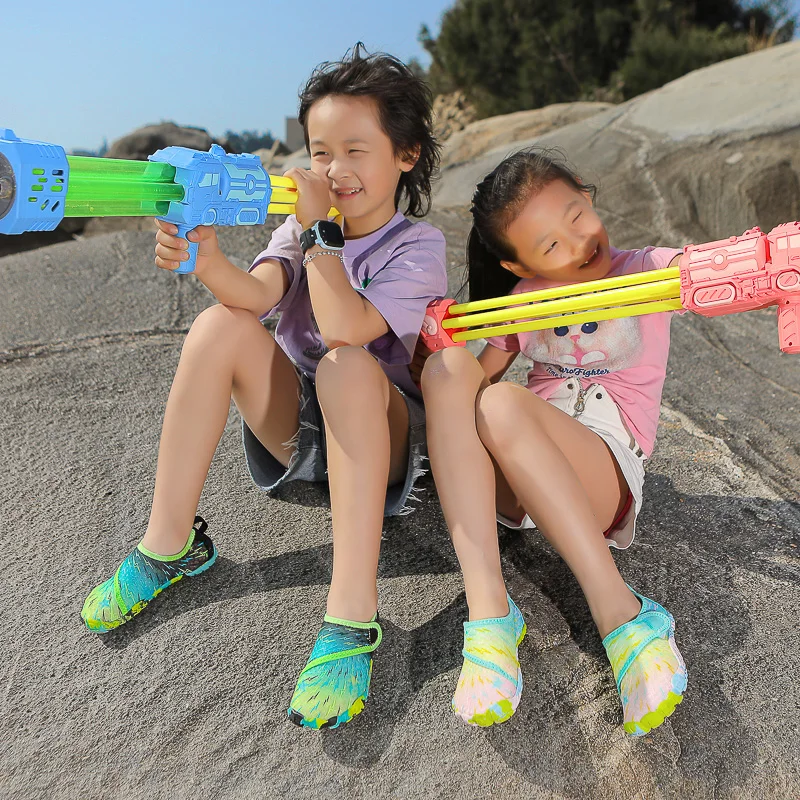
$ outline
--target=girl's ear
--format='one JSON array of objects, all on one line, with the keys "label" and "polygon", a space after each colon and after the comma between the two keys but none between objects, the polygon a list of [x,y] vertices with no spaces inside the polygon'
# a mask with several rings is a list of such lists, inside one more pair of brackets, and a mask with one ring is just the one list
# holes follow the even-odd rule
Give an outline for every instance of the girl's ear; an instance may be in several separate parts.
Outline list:
[{"label": "girl's ear", "polygon": [[399,158],[399,167],[402,172],[410,172],[414,167],[419,159],[421,152],[421,148],[418,144],[413,150],[401,154]]},{"label": "girl's ear", "polygon": [[502,260],[498,263],[505,269],[520,278],[527,278],[534,277],[530,270],[524,266],[516,262],[510,261]]}]

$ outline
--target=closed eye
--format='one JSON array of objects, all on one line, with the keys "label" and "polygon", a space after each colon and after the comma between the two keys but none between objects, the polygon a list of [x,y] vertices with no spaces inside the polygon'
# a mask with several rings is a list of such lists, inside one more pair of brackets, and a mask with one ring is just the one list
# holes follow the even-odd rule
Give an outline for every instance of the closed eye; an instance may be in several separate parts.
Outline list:
[{"label": "closed eye", "polygon": [[575,218],[573,219],[573,223],[577,222],[577,220],[581,217],[582,213],[583,212],[579,212]]}]

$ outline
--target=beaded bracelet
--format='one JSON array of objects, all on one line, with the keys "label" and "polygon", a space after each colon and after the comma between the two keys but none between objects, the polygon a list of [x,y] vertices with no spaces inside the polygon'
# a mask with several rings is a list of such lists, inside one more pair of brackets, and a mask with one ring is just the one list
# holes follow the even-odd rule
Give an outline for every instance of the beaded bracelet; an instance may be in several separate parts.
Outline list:
[{"label": "beaded bracelet", "polygon": [[302,263],[303,267],[304,267],[310,262],[317,257],[323,255],[328,255],[333,256],[339,259],[343,263],[343,257],[341,253],[336,251],[328,250],[320,250],[312,254],[309,254],[305,256]]}]

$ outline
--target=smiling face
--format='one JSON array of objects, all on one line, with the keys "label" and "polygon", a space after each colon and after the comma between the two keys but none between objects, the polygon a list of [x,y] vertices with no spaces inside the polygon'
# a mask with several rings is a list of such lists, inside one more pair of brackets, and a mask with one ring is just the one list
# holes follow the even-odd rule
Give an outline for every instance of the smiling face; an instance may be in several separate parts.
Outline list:
[{"label": "smiling face", "polygon": [[350,238],[366,235],[386,224],[396,212],[395,195],[401,174],[413,168],[416,159],[396,155],[392,141],[381,127],[377,104],[372,98],[335,95],[329,95],[314,103],[309,110],[307,126],[312,171],[328,180],[331,194],[331,202],[345,217],[345,234]]},{"label": "smiling face", "polygon": [[501,261],[504,267],[523,279],[538,276],[551,280],[571,283],[595,280],[605,277],[611,269],[608,235],[594,208],[589,194],[578,190],[559,179],[552,181],[532,196],[506,230],[506,237],[517,256],[516,261]]}]

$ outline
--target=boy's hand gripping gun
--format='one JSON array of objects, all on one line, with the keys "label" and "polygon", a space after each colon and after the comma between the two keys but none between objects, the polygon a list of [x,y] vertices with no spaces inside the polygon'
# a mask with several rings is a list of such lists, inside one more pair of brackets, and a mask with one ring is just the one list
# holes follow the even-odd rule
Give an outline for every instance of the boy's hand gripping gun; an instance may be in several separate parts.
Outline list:
[{"label": "boy's hand gripping gun", "polygon": [[463,304],[448,299],[436,301],[428,306],[421,334],[423,344],[433,351],[480,338],[681,309],[690,310],[705,316],[715,316],[777,305],[780,349],[788,353],[800,353],[800,222],[790,222],[777,226],[766,235],[756,227],[739,236],[704,244],[685,246],[677,267],[610,278]]},{"label": "boy's hand gripping gun", "polygon": [[[291,179],[267,174],[256,155],[230,155],[216,144],[207,152],[174,146],[157,151],[147,162],[73,156],[67,156],[61,146],[17,138],[12,130],[0,128],[0,234],[17,234],[29,231],[53,230],[64,217],[125,216],[154,216],[177,225],[179,236],[185,238],[188,231],[199,225],[249,225],[264,224],[267,213],[292,214],[298,197],[295,183]],[[175,271],[180,273],[194,272],[198,244],[189,242],[189,258]]]}]

